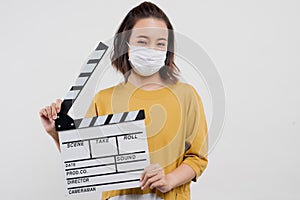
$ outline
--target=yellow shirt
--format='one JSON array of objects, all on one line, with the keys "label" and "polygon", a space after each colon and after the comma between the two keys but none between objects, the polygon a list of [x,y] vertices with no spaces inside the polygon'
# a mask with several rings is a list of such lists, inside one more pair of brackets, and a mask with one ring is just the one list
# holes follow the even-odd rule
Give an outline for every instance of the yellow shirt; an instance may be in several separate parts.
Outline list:
[{"label": "yellow shirt", "polygon": [[[90,117],[115,113],[144,109],[145,113],[145,123],[151,164],[158,163],[164,168],[165,174],[170,173],[182,163],[189,165],[195,172],[196,176],[193,180],[195,182],[205,169],[208,162],[207,156],[208,138],[208,132],[206,120],[202,102],[194,87],[186,83],[181,82],[155,90],[144,90],[136,87],[130,82],[125,83],[123,82],[115,86],[99,91],[95,96],[88,110],[86,117]],[[181,199],[179,200],[190,199],[190,181],[166,193],[163,193],[156,189],[151,190],[149,189],[142,190],[138,188],[108,191],[102,193],[102,200],[108,199],[109,197],[126,194],[135,194],[156,193],[156,195],[166,200]]]}]

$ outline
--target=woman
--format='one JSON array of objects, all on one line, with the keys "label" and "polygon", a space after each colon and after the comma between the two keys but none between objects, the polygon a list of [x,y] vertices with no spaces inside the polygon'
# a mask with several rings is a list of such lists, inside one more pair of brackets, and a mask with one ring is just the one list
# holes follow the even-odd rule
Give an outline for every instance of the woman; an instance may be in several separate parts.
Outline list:
[{"label": "woman", "polygon": [[[131,10],[123,20],[114,38],[114,48],[111,59],[114,67],[124,75],[125,81],[115,86],[100,91],[96,94],[86,115],[88,117],[135,110],[144,109],[146,117],[145,121],[151,165],[145,168],[141,176],[141,188],[136,188],[103,192],[102,199],[172,199],[190,199],[190,183],[197,180],[207,166],[207,126],[203,106],[200,98],[196,91],[191,85],[178,81],[179,71],[174,62],[174,37],[173,28],[168,18],[162,10],[150,2],[144,2]],[[58,99],[55,103],[40,110],[40,115],[44,128],[54,140],[59,149],[58,134],[55,130],[54,123],[62,101]]]}]

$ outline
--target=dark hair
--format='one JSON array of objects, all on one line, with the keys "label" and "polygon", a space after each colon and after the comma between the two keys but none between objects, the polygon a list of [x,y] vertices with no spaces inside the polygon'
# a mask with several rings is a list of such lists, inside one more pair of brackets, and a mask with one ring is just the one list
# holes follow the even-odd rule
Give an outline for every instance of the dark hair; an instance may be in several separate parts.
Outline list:
[{"label": "dark hair", "polygon": [[127,82],[130,71],[132,68],[128,59],[128,47],[126,42],[129,42],[131,31],[134,26],[138,20],[146,18],[155,18],[164,21],[168,29],[168,41],[167,54],[165,64],[159,71],[159,73],[162,79],[168,82],[175,83],[179,80],[177,78],[179,70],[174,61],[174,38],[173,27],[165,13],[157,6],[150,2],[144,2],[139,5],[130,10],[130,11],[123,20],[118,29],[114,37],[113,46],[113,50],[111,56],[111,62],[114,67],[123,74],[125,78],[125,82]]}]

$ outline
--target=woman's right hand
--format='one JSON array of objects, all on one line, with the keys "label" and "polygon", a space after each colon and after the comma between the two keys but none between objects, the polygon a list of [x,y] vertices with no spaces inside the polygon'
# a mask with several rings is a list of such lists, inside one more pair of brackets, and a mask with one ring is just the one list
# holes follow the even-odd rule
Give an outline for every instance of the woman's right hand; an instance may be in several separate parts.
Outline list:
[{"label": "woman's right hand", "polygon": [[55,128],[55,123],[54,121],[57,117],[57,113],[59,113],[60,112],[62,100],[61,99],[57,99],[55,103],[54,101],[52,104],[41,109],[39,113],[42,124],[46,132],[55,139],[59,138],[58,137],[58,133]]}]

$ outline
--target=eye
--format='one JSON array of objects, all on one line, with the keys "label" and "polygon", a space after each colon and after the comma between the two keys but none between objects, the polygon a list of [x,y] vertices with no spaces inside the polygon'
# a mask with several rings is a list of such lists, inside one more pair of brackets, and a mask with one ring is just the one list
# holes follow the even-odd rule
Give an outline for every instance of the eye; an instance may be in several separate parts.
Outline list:
[{"label": "eye", "polygon": [[137,41],[138,44],[146,45],[146,41]]},{"label": "eye", "polygon": [[165,43],[158,43],[157,45],[160,47],[165,47]]}]

